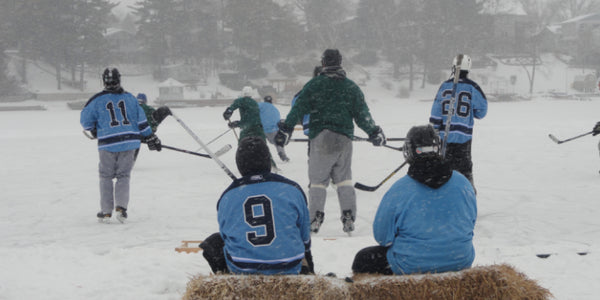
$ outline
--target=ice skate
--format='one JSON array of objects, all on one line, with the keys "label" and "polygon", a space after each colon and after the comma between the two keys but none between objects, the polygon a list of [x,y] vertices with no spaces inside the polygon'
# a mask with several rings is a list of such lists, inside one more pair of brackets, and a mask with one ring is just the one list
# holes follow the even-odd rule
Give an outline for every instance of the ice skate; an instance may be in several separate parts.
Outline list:
[{"label": "ice skate", "polygon": [[310,231],[317,234],[323,222],[324,218],[324,213],[317,210],[315,218],[311,221]]},{"label": "ice skate", "polygon": [[343,231],[345,232],[349,235],[351,235],[351,232],[354,231],[354,218],[350,210],[345,210],[344,212],[343,210],[343,215],[341,218],[341,220],[343,224]]},{"label": "ice skate", "polygon": [[124,223],[127,218],[127,209],[119,206],[117,206],[116,209],[117,214],[116,217],[117,218],[119,222]]},{"label": "ice skate", "polygon": [[102,223],[106,223],[106,224],[110,223],[111,215],[112,217],[111,213],[107,213],[99,212],[97,214],[98,222]]}]

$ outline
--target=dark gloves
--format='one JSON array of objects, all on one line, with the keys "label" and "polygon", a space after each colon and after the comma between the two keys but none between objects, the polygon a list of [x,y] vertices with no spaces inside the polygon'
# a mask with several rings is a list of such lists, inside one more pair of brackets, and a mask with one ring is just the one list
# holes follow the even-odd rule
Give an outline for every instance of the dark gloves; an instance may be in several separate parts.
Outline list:
[{"label": "dark gloves", "polygon": [[93,138],[97,138],[97,130],[98,129],[94,128],[90,130],[90,132]]},{"label": "dark gloves", "polygon": [[161,151],[162,147],[160,139],[154,134],[144,138],[142,141],[142,142],[147,144],[150,151]]},{"label": "dark gloves", "polygon": [[285,125],[284,120],[281,120],[278,124],[279,130],[277,133],[275,137],[275,144],[282,147],[288,144],[294,129],[293,127],[289,128]]},{"label": "dark gloves", "polygon": [[161,106],[152,113],[152,118],[159,124],[167,117],[171,115],[172,115],[172,113],[169,107],[165,106]]},{"label": "dark gloves", "polygon": [[229,108],[228,108],[224,111],[223,116],[225,120],[229,120],[233,113],[233,112],[234,111]]},{"label": "dark gloves", "polygon": [[375,146],[381,146],[386,144],[386,139],[381,127],[377,126],[376,130],[369,135],[368,141],[369,141]]},{"label": "dark gloves", "polygon": [[229,122],[228,124],[229,128],[233,128],[232,129],[240,126],[239,123],[241,121],[232,121],[234,122]]},{"label": "dark gloves", "polygon": [[314,269],[314,265],[311,250],[306,250],[304,259],[302,261],[302,265],[301,269],[300,274],[305,275],[313,275],[315,274]]},{"label": "dark gloves", "polygon": [[600,121],[596,123],[593,129],[593,136],[597,136],[595,135],[600,134]]}]

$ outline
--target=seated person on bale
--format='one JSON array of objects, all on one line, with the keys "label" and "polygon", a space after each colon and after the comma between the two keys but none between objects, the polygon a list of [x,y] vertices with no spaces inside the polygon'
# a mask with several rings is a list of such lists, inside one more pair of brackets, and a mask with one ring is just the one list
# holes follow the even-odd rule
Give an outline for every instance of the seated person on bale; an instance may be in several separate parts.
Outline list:
[{"label": "seated person on bale", "polygon": [[399,274],[437,273],[451,271],[457,271],[471,267],[475,254],[472,240],[477,213],[476,199],[474,190],[468,179],[460,173],[452,170],[440,154],[440,138],[432,125],[412,127],[405,138],[404,155],[410,167],[406,175],[393,184],[384,196],[378,208],[373,225],[374,236],[379,245],[362,249],[356,254],[352,267],[353,273]]},{"label": "seated person on bale", "polygon": [[271,275],[276,274],[305,274],[314,273],[311,251],[310,223],[306,197],[302,189],[297,183],[277,174],[271,173],[271,156],[267,145],[261,137],[250,136],[240,140],[236,156],[236,163],[242,177],[235,180],[223,193],[217,204],[219,232],[211,235],[199,246],[203,249],[203,255],[214,273],[255,274]]}]

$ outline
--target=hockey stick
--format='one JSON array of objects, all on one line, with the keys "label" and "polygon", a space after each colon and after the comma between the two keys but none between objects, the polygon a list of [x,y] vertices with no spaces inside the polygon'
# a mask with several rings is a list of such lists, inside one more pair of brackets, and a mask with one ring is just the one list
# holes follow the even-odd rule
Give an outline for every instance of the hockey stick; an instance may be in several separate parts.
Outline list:
[{"label": "hockey stick", "polygon": [[[229,129],[221,134],[214,138],[210,141],[206,143],[207,146],[211,144],[211,143],[215,141],[233,129],[231,128],[229,128]],[[198,151],[202,150],[202,147],[196,150],[197,153]]]},{"label": "hockey stick", "polygon": [[231,127],[231,123],[232,123],[229,119],[228,121],[228,126],[232,129],[234,134],[236,138],[236,140],[240,141],[239,140],[239,137],[237,133],[234,128],[235,127]]},{"label": "hockey stick", "polygon": [[592,131],[576,136],[563,140],[559,140],[558,138],[551,134],[548,135],[550,139],[554,141],[555,143],[559,144],[570,141],[576,139],[580,138],[581,137],[586,136],[593,133],[593,131]]},{"label": "hockey stick", "polygon": [[192,130],[178,117],[173,113],[172,114],[172,115],[177,121],[202,147],[208,154],[227,174],[232,180],[236,180],[237,179],[235,175],[227,168],[223,162],[219,160],[217,156],[208,148]]},{"label": "hockey stick", "polygon": [[[383,144],[384,147],[398,151],[402,151],[405,149],[402,147],[395,147],[385,144]],[[297,138],[295,139],[293,138],[289,140],[295,142],[307,142],[310,140],[308,139]],[[360,141],[369,141],[366,139],[356,139],[356,138],[353,140]],[[403,138],[399,138],[398,140],[402,139],[403,140],[405,139]],[[391,139],[385,139],[389,141]]]},{"label": "hockey stick", "polygon": [[93,137],[91,133],[85,130],[83,130],[83,134],[87,137],[92,140],[96,139],[97,138]]},{"label": "hockey stick", "polygon": [[396,173],[407,164],[407,161],[405,161],[382,181],[377,185],[375,186],[367,186],[358,182],[355,183],[354,187],[360,190],[366,191],[370,191],[371,192],[376,190],[382,185]]},{"label": "hockey stick", "polygon": [[[459,54],[456,59],[456,67],[454,71],[454,76],[452,92],[448,110],[446,122],[444,130],[444,139],[443,139],[441,152],[442,158],[445,158],[448,137],[452,119],[454,115],[454,107],[456,95],[457,86],[459,81],[460,75],[461,66],[462,64],[463,54]],[[442,112],[443,110],[443,104],[442,102]]]},{"label": "hockey stick", "polygon": [[[191,151],[174,147],[162,144],[161,147],[167,149],[176,151],[184,153],[190,154],[207,158],[210,158],[210,155]],[[222,155],[232,149],[232,147],[229,143],[220,149],[214,152],[214,153],[217,157]]]}]

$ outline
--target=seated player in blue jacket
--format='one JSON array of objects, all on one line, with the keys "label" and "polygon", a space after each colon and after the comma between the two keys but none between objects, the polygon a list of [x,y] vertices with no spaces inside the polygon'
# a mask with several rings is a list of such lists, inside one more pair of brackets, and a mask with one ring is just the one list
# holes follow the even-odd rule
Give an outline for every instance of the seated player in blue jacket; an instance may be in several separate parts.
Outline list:
[{"label": "seated player in blue jacket", "polygon": [[432,126],[415,126],[408,132],[404,149],[405,157],[410,166],[407,175],[395,182],[384,196],[378,208],[373,225],[374,236],[379,245],[362,249],[356,254],[352,267],[353,273],[407,274],[436,273],[461,270],[471,267],[475,254],[472,239],[477,214],[476,199],[473,187],[465,176],[458,172],[452,170],[447,162],[443,160],[440,154],[440,141],[439,136]]},{"label": "seated player in blue jacket", "polygon": [[203,250],[203,255],[214,273],[255,274],[271,275],[276,274],[303,274],[314,273],[311,251],[310,223],[306,197],[302,189],[297,183],[277,174],[271,173],[271,155],[264,139],[250,135],[240,141],[236,155],[236,163],[242,177],[235,180],[223,193],[217,204],[219,232],[208,237],[200,246]]}]

